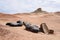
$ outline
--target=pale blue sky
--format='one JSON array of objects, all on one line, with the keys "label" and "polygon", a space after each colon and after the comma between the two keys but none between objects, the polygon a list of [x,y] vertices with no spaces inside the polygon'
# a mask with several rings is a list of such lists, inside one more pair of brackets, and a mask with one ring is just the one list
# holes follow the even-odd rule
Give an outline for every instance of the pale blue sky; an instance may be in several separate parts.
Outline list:
[{"label": "pale blue sky", "polygon": [[21,12],[19,13],[24,12],[31,12],[37,9],[38,8],[42,8],[44,10],[49,12],[60,11],[60,0],[0,0],[0,12],[12,13],[16,13]]}]

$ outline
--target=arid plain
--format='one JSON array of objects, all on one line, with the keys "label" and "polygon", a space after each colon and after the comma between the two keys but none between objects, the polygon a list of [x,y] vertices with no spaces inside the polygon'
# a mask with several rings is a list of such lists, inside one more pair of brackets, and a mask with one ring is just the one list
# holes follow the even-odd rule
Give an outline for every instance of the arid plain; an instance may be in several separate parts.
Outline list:
[{"label": "arid plain", "polygon": [[[48,13],[50,12],[44,12],[38,13],[40,12],[37,13],[33,12],[35,13],[32,12],[30,13],[21,13],[23,14],[19,13],[13,14],[8,14],[0,13],[0,40],[60,40],[60,13],[58,12],[54,13],[52,12]],[[50,34],[48,35],[40,32],[38,33],[34,33],[24,30],[25,29],[24,25],[21,27],[11,27],[6,25],[7,22],[15,22],[19,20],[26,21],[26,22],[30,22],[31,24],[35,24],[39,26],[39,28],[41,23],[46,23],[49,29],[53,29],[54,30],[54,34]]]}]

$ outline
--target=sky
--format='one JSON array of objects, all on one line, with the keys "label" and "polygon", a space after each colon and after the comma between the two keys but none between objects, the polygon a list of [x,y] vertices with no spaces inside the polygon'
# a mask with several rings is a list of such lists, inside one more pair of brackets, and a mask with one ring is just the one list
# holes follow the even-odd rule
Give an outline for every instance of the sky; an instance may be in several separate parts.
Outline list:
[{"label": "sky", "polygon": [[37,9],[38,8],[42,8],[42,10],[50,12],[60,11],[60,0],[0,0],[0,12],[11,13],[18,13],[27,12],[31,12]]}]

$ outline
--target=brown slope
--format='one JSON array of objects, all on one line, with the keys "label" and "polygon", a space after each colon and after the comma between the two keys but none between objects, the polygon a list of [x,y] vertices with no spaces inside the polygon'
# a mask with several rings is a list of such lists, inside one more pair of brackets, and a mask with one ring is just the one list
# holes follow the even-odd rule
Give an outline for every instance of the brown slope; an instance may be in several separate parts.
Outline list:
[{"label": "brown slope", "polygon": [[55,33],[52,35],[48,35],[38,32],[40,33],[34,33],[24,30],[24,27],[23,29],[24,25],[23,27],[21,27],[17,28],[19,27],[10,29],[14,32],[18,33],[19,34],[17,38],[19,40],[60,40],[60,23],[56,22],[60,19],[60,17],[57,16],[53,14],[41,14],[43,15],[39,14],[41,15],[21,15],[23,16],[19,15],[20,18],[21,16],[22,20],[24,20],[28,22],[32,22],[30,23],[39,25],[44,22],[47,23],[49,29],[53,29]]},{"label": "brown slope", "polygon": [[[55,33],[52,35],[48,35],[38,32],[40,33],[34,33],[24,30],[25,29],[23,25],[23,27],[12,27],[6,28],[11,31],[13,32],[11,33],[5,37],[0,37],[0,40],[60,40],[60,23],[58,22],[57,22],[60,18],[60,17],[53,14],[42,14],[32,15],[28,15],[22,14],[24,15],[16,15],[19,17],[23,20],[27,21],[28,22],[32,22],[30,23],[35,24],[40,25],[40,24],[44,22],[47,23],[49,29],[53,29]],[[14,20],[13,18],[12,20]],[[15,16],[15,15],[14,14],[14,16]],[[1,21],[1,23],[2,23],[2,22]],[[3,21],[3,23],[4,23],[4,22]],[[5,27],[6,27],[6,26],[5,25]],[[40,27],[41,26],[39,26],[39,27]],[[16,34],[15,35],[15,33],[16,33]]]},{"label": "brown slope", "polygon": [[16,38],[17,36],[18,38],[17,34],[9,30],[11,29],[11,28],[7,26],[3,25],[0,24],[0,40],[15,40]]},{"label": "brown slope", "polygon": [[0,18],[19,18],[11,14],[8,14],[0,13]]}]

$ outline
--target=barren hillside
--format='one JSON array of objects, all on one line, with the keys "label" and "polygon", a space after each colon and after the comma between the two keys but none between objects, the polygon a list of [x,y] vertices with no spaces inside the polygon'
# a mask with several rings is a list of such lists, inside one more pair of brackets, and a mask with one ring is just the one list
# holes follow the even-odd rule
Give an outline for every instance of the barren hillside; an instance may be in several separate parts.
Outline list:
[{"label": "barren hillside", "polygon": [[[28,16],[27,14],[16,14],[16,15],[11,15],[9,14],[9,16],[7,14],[4,14],[4,16],[2,16],[2,14],[0,14],[1,16],[0,22],[1,24],[0,24],[0,30],[2,30],[3,32],[0,31],[0,40],[60,40],[60,16],[57,16],[55,14],[29,14]],[[11,22],[14,21],[15,22],[17,21],[17,19],[19,20],[23,20],[24,21],[30,22],[31,24],[35,24],[39,26],[39,28],[41,23],[46,23],[49,29],[53,29],[54,30],[54,34],[50,34],[50,35],[45,34],[40,32],[39,33],[34,33],[24,30],[26,28],[23,26],[22,27],[10,27],[10,26],[3,25],[3,22],[4,24],[8,21],[9,22],[9,21]],[[4,37],[4,33],[7,33]],[[17,18],[17,19],[14,19],[14,18]],[[10,18],[11,20],[8,19]],[[3,20],[1,20],[3,18]],[[2,27],[2,29],[1,28]],[[6,30],[8,30],[6,31]],[[7,31],[9,31],[7,32]],[[5,16],[5,17],[4,16]],[[6,18],[7,18],[7,19]],[[6,19],[6,20],[5,20]],[[4,30],[5,30],[5,31]],[[1,36],[2,35],[2,36]]]}]

